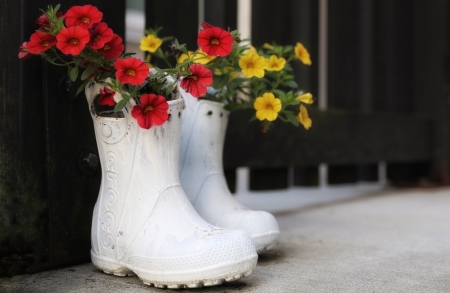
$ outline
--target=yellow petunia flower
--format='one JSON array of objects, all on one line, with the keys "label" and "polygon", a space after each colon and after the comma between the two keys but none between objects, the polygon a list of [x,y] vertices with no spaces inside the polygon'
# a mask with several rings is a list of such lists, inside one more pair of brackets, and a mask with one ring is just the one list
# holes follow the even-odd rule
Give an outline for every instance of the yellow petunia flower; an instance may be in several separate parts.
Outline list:
[{"label": "yellow petunia flower", "polygon": [[242,70],[243,75],[248,78],[255,76],[261,79],[264,75],[264,70],[266,67],[266,62],[264,57],[260,56],[255,52],[250,50],[247,54],[242,57],[241,57],[239,61],[239,65]]},{"label": "yellow petunia flower", "polygon": [[188,55],[184,53],[180,55],[180,56],[178,59],[178,63],[182,63],[185,59],[189,58],[193,60],[191,61],[194,63],[200,64],[204,64],[203,65],[208,63],[216,58],[216,56],[210,56],[205,53],[200,49],[198,49],[194,55],[194,52],[192,51],[188,51]]},{"label": "yellow petunia flower", "polygon": [[140,43],[140,50],[145,51],[147,51],[153,53],[161,46],[162,42],[163,41],[159,38],[155,37],[155,35],[151,34],[150,34],[145,37],[141,38]]},{"label": "yellow petunia flower", "polygon": [[298,42],[297,43],[294,49],[295,54],[296,58],[300,60],[306,65],[311,65],[312,63],[310,57],[310,55],[306,48],[304,47],[302,43]]},{"label": "yellow petunia flower", "polygon": [[304,93],[306,94],[302,94],[294,99],[300,102],[302,102],[306,104],[312,104],[314,102],[313,95],[310,93]]},{"label": "yellow petunia flower", "polygon": [[264,68],[268,71],[281,71],[284,67],[286,63],[286,59],[282,57],[278,58],[278,56],[274,55],[270,55],[272,56],[268,59],[266,59],[266,68]]},{"label": "yellow petunia flower", "polygon": [[300,112],[299,113],[296,117],[297,121],[303,125],[306,130],[308,130],[312,125],[312,120],[309,118],[307,110],[303,105],[300,105],[300,109],[299,107]]},{"label": "yellow petunia flower", "polygon": [[269,121],[273,121],[277,118],[279,110],[280,111],[282,107],[282,105],[281,100],[277,98],[272,94],[274,93],[264,93],[262,97],[257,97],[255,100],[254,104],[254,108],[256,111],[256,117],[261,121],[265,120],[266,119]]}]

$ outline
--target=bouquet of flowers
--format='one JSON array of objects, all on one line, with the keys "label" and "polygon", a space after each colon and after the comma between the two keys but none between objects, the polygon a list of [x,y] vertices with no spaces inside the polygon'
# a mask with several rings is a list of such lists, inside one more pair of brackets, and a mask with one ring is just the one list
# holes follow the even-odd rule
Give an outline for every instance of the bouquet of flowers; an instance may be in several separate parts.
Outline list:
[{"label": "bouquet of flowers", "polygon": [[148,67],[142,60],[132,57],[135,53],[124,53],[124,46],[121,37],[114,33],[102,19],[103,15],[97,8],[91,5],[73,6],[64,14],[59,12],[60,4],[55,7],[49,6],[35,22],[40,26],[31,36],[29,41],[22,44],[19,51],[19,59],[26,59],[34,55],[38,55],[53,65],[67,67],[69,77],[74,81],[80,79],[82,82],[76,94],[81,92],[89,82],[93,80],[105,83],[98,101],[99,105],[114,107],[114,112],[120,111],[130,101],[133,106],[131,113],[141,127],[148,129],[155,125],[162,125],[168,118],[168,105],[167,101],[174,98],[174,94],[177,90],[177,82],[181,78],[190,74],[187,69],[188,63],[178,64],[172,68],[154,70],[150,72]]},{"label": "bouquet of flowers", "polygon": [[[173,51],[182,53],[178,59],[178,66],[188,65],[190,74],[185,76],[181,82],[180,86],[193,96],[223,103],[226,110],[234,111],[239,109],[252,108],[256,111],[254,118],[262,121],[264,131],[268,130],[276,119],[291,123],[296,126],[302,124],[307,130],[313,125],[305,106],[300,103],[313,104],[313,98],[311,94],[296,90],[298,86],[294,79],[293,69],[290,63],[297,60],[306,65],[311,65],[310,55],[305,47],[299,41],[295,47],[267,43],[258,49],[250,45],[247,40],[241,40],[237,31],[228,31],[204,22],[197,40],[199,47],[196,51],[188,51],[185,47],[175,43],[171,46]],[[149,29],[141,40],[140,50],[148,52],[147,61],[149,61],[152,55],[163,58],[169,54],[161,50],[162,39],[158,38],[158,30]]]},{"label": "bouquet of flowers", "polygon": [[[162,125],[168,118],[167,111],[168,107],[167,100],[173,99],[179,81],[180,87],[195,97],[208,99],[224,103],[227,110],[252,108],[256,110],[254,119],[261,120],[265,131],[270,128],[274,120],[279,119],[297,125],[301,124],[307,129],[311,127],[312,122],[305,107],[299,103],[312,104],[312,94],[293,90],[297,88],[290,62],[298,59],[307,65],[311,64],[309,54],[300,42],[295,47],[267,44],[257,49],[241,40],[237,31],[227,31],[204,22],[198,36],[199,49],[193,53],[175,39],[170,46],[170,52],[161,50],[161,44],[173,38],[158,38],[159,29],[147,30],[147,34],[141,41],[141,49],[163,60],[168,68],[148,70],[152,65],[132,56],[136,53],[125,53],[121,37],[114,33],[102,19],[103,13],[91,5],[73,6],[64,14],[59,12],[60,4],[55,7],[49,6],[37,20],[38,30],[20,47],[19,58],[25,59],[33,55],[39,55],[53,65],[67,67],[69,77],[74,81],[80,79],[81,83],[77,93],[81,92],[91,80],[105,83],[97,104],[113,107],[114,112],[120,111],[129,102],[133,105],[132,115],[141,127],[148,129],[155,125]],[[172,66],[169,60],[173,56],[177,62]]]}]

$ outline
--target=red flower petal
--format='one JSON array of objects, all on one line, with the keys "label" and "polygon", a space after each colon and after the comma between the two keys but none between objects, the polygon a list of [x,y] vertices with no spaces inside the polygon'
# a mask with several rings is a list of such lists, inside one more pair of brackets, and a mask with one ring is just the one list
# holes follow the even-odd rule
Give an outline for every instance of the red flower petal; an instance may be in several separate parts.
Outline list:
[{"label": "red flower petal", "polygon": [[85,29],[91,28],[94,24],[100,22],[102,18],[103,13],[98,10],[95,6],[89,5],[83,6],[74,6],[69,9],[66,13],[64,17],[65,17],[66,26],[70,27],[73,26],[78,26]]},{"label": "red flower petal", "polygon": [[104,47],[98,50],[105,58],[110,59],[115,59],[119,57],[122,53],[124,50],[124,46],[122,43],[122,38],[120,38],[117,34],[113,34],[113,35],[110,41],[105,44]]},{"label": "red flower petal", "polygon": [[31,57],[31,55],[28,51],[27,45],[29,44],[26,42],[24,42],[19,48],[19,53],[18,55],[19,59],[27,59]]},{"label": "red flower petal", "polygon": [[191,75],[184,77],[180,84],[181,88],[182,88],[193,96],[198,98],[206,94],[207,90],[207,86],[211,85],[213,81],[212,74],[211,70],[208,69],[201,64],[192,64],[189,68]]},{"label": "red flower petal", "polygon": [[116,78],[118,78],[120,83],[124,84],[128,83],[132,85],[137,85],[142,84],[149,75],[148,66],[139,59],[135,58],[128,58],[124,59],[119,59],[115,61],[114,66],[117,70],[115,74]]},{"label": "red flower petal", "polygon": [[232,45],[234,40],[230,33],[218,27],[211,27],[203,30],[199,33],[197,41],[198,45],[201,47],[202,51],[211,56],[227,56],[232,50]]},{"label": "red flower petal", "polygon": [[112,29],[108,28],[107,24],[103,22],[101,22],[97,24],[93,26],[93,27],[90,31],[90,41],[88,44],[90,48],[95,49],[100,49],[104,47],[107,42],[111,41],[112,37],[113,37],[113,33]]},{"label": "red flower petal", "polygon": [[37,32],[33,33],[30,38],[30,42],[28,42],[27,47],[26,47],[30,53],[35,54],[39,54],[49,49],[56,44],[56,38],[52,35],[37,31]]},{"label": "red flower petal", "polygon": [[115,92],[111,90],[105,86],[104,88],[100,90],[101,97],[100,95],[98,102],[101,105],[113,106],[115,105],[114,96]]},{"label": "red flower petal", "polygon": [[207,87],[202,85],[199,83],[195,82],[191,79],[189,77],[185,77],[181,82],[180,85],[186,92],[197,98],[198,98],[204,95],[207,91]]},{"label": "red flower petal", "polygon": [[69,55],[79,55],[89,41],[90,39],[88,30],[84,29],[80,27],[70,27],[61,30],[56,37],[57,41],[56,46],[63,54]]},{"label": "red flower petal", "polygon": [[145,94],[140,97],[141,104],[133,107],[131,113],[132,117],[138,121],[138,125],[143,128],[148,129],[155,125],[162,125],[168,118],[168,114],[167,112],[169,107],[166,99],[162,96],[154,94]]}]

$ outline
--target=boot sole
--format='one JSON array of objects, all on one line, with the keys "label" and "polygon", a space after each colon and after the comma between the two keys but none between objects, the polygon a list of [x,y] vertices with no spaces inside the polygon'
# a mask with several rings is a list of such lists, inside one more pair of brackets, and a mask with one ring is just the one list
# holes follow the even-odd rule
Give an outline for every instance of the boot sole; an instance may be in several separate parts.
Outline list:
[{"label": "boot sole", "polygon": [[265,252],[273,249],[278,243],[280,234],[271,232],[271,233],[257,235],[255,236],[252,235],[252,239],[255,245],[256,250],[258,254],[261,254]]},{"label": "boot sole", "polygon": [[91,252],[91,259],[94,266],[106,273],[121,277],[137,275],[146,285],[162,288],[178,289],[185,288],[197,288],[205,286],[212,286],[219,285],[225,282],[230,282],[251,275],[256,266],[258,257],[256,254],[247,259],[232,263],[226,263],[208,267],[197,270],[163,273],[161,272],[147,271],[134,267],[130,269],[125,263],[96,255]]}]

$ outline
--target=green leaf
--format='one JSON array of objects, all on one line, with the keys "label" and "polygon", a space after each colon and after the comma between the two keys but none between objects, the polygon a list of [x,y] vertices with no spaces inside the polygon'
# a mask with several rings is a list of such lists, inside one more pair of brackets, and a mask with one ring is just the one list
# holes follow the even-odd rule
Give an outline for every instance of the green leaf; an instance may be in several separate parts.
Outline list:
[{"label": "green leaf", "polygon": [[213,81],[214,82],[213,87],[216,88],[223,88],[227,83],[229,79],[229,78],[228,74],[224,74],[222,75],[216,75]]},{"label": "green leaf", "polygon": [[284,100],[286,96],[286,95],[283,91],[275,89],[272,90],[272,91],[275,95],[276,97],[281,99]]},{"label": "green leaf", "polygon": [[124,108],[128,102],[128,101],[129,100],[124,98],[115,105],[114,112],[118,112]]},{"label": "green leaf", "polygon": [[298,84],[293,80],[290,80],[283,82],[283,85],[293,88],[297,88],[298,86]]},{"label": "green leaf", "polygon": [[76,95],[77,95],[83,91],[88,83],[89,83],[91,79],[88,79],[86,80],[81,84],[76,93]]},{"label": "green leaf", "polygon": [[85,70],[84,71],[81,76],[81,80],[84,80],[91,75],[98,69],[94,67],[91,68],[89,68]]},{"label": "green leaf", "polygon": [[299,126],[299,123],[296,118],[294,114],[290,111],[284,111],[281,113],[284,113],[286,117],[289,121],[290,122],[295,126]]},{"label": "green leaf", "polygon": [[135,90],[138,91],[145,87],[149,82],[147,81],[149,80],[145,80],[143,83],[135,87]]},{"label": "green leaf", "polygon": [[76,66],[70,69],[70,66],[69,69],[69,76],[72,81],[76,81],[76,80],[78,76],[78,66]]},{"label": "green leaf", "polygon": [[137,53],[132,52],[128,52],[121,55],[123,56],[120,57],[125,58],[135,55]]},{"label": "green leaf", "polygon": [[289,45],[287,47],[286,45],[283,49],[283,53],[288,53],[293,50],[293,46]]},{"label": "green leaf", "polygon": [[172,36],[165,36],[167,37],[163,37],[161,38],[162,42],[164,42],[168,41],[173,40],[174,37]]}]

